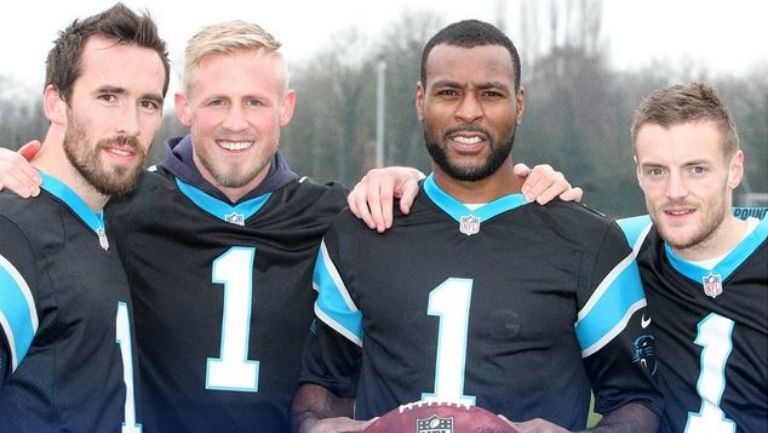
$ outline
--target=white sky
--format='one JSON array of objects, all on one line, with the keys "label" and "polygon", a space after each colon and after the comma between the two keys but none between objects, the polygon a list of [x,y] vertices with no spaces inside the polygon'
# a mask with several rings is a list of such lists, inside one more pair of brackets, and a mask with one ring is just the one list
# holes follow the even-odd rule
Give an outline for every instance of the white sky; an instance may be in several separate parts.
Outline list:
[{"label": "white sky", "polygon": [[[648,65],[654,60],[677,64],[681,59],[694,68],[705,67],[717,75],[740,75],[756,67],[768,65],[768,0],[603,0],[603,39],[609,48],[613,65],[623,69]],[[375,38],[406,10],[428,10],[440,15],[448,22],[465,18],[477,18],[495,22],[497,0],[217,0],[211,1],[125,0],[126,4],[136,9],[148,9],[158,23],[161,34],[169,44],[171,59],[179,65],[185,41],[203,25],[231,19],[244,19],[258,23],[283,42],[283,50],[290,63],[297,64],[329,45],[332,34],[355,27]],[[0,14],[0,76],[9,77],[19,85],[14,89],[0,89],[0,95],[26,90],[41,91],[44,74],[44,59],[57,32],[77,17],[86,16],[111,6],[114,2],[103,0],[16,0],[11,8],[7,3]],[[508,30],[514,41],[517,36],[519,0],[507,0],[505,5]],[[552,0],[536,0],[543,3]]]}]

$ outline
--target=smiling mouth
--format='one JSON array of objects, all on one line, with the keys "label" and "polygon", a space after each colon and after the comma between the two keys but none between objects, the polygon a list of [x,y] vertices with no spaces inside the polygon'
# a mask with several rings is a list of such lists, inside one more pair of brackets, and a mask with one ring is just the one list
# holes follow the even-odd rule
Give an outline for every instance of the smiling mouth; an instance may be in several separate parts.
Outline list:
[{"label": "smiling mouth", "polygon": [[459,153],[475,153],[481,150],[485,146],[488,141],[485,135],[476,133],[470,133],[463,131],[462,132],[448,135],[447,138],[454,150]]},{"label": "smiling mouth", "polygon": [[216,140],[216,144],[221,148],[228,151],[233,152],[241,152],[246,150],[253,146],[254,141],[236,141],[220,140]]},{"label": "smiling mouth", "polygon": [[667,209],[662,212],[667,215],[673,217],[679,217],[688,215],[693,213],[696,211],[692,208],[686,208],[682,209]]}]

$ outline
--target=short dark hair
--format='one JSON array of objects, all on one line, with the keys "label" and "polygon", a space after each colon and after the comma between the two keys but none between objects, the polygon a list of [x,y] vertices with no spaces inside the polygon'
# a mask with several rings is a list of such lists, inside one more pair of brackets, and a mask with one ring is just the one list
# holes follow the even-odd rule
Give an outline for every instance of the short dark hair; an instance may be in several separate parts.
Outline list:
[{"label": "short dark hair", "polygon": [[151,49],[157,52],[163,63],[165,70],[165,80],[163,90],[164,97],[168,88],[170,72],[170,64],[165,42],[159,37],[156,25],[148,13],[137,14],[120,2],[106,10],[82,20],[74,20],[65,30],[61,31],[48,55],[46,63],[46,77],[45,86],[52,85],[63,95],[65,101],[69,104],[75,82],[80,76],[82,72],[82,50],[90,36],[100,36],[115,40],[119,43],[131,44]]},{"label": "short dark hair", "polygon": [[421,63],[421,84],[426,87],[426,66],[428,57],[433,48],[440,44],[469,48],[473,48],[478,46],[497,45],[505,47],[510,54],[514,70],[514,83],[516,92],[520,87],[520,76],[521,70],[519,54],[514,44],[503,32],[493,25],[479,20],[464,20],[449,25],[441,30],[428,41],[423,49]]},{"label": "short dark hair", "polygon": [[739,148],[739,140],[735,125],[727,107],[712,87],[704,83],[694,82],[684,85],[672,85],[655,90],[643,99],[633,115],[631,130],[633,145],[636,141],[638,132],[643,125],[654,124],[667,128],[684,123],[703,121],[714,121],[723,138],[723,152],[726,157],[732,156]]}]

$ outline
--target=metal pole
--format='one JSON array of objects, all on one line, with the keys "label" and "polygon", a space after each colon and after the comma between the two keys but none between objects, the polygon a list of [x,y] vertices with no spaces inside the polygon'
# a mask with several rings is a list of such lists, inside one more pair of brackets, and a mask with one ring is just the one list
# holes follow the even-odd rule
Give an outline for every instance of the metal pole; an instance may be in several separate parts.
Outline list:
[{"label": "metal pole", "polygon": [[386,62],[380,61],[377,66],[377,91],[376,124],[376,167],[380,168],[384,166],[384,150],[385,106],[385,88],[386,66]]}]

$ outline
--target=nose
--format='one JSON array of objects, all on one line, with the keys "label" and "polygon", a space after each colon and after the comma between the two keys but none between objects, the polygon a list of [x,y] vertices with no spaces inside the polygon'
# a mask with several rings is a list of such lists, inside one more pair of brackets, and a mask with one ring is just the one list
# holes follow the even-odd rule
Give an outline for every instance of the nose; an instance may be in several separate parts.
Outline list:
[{"label": "nose", "polygon": [[684,178],[679,171],[674,171],[670,173],[667,189],[667,196],[669,200],[674,201],[679,201],[685,198],[688,194],[687,186],[686,186]]},{"label": "nose", "polygon": [[456,110],[455,115],[458,119],[465,123],[472,123],[481,118],[483,113],[481,103],[474,92],[467,92],[462,98]]},{"label": "nose", "polygon": [[222,123],[222,127],[230,131],[241,131],[247,129],[248,125],[246,114],[243,108],[237,104],[233,104],[227,113]]},{"label": "nose", "polygon": [[125,104],[121,109],[120,119],[117,128],[117,134],[120,135],[136,137],[140,134],[140,122],[139,115],[140,117],[139,109],[129,104]]}]

